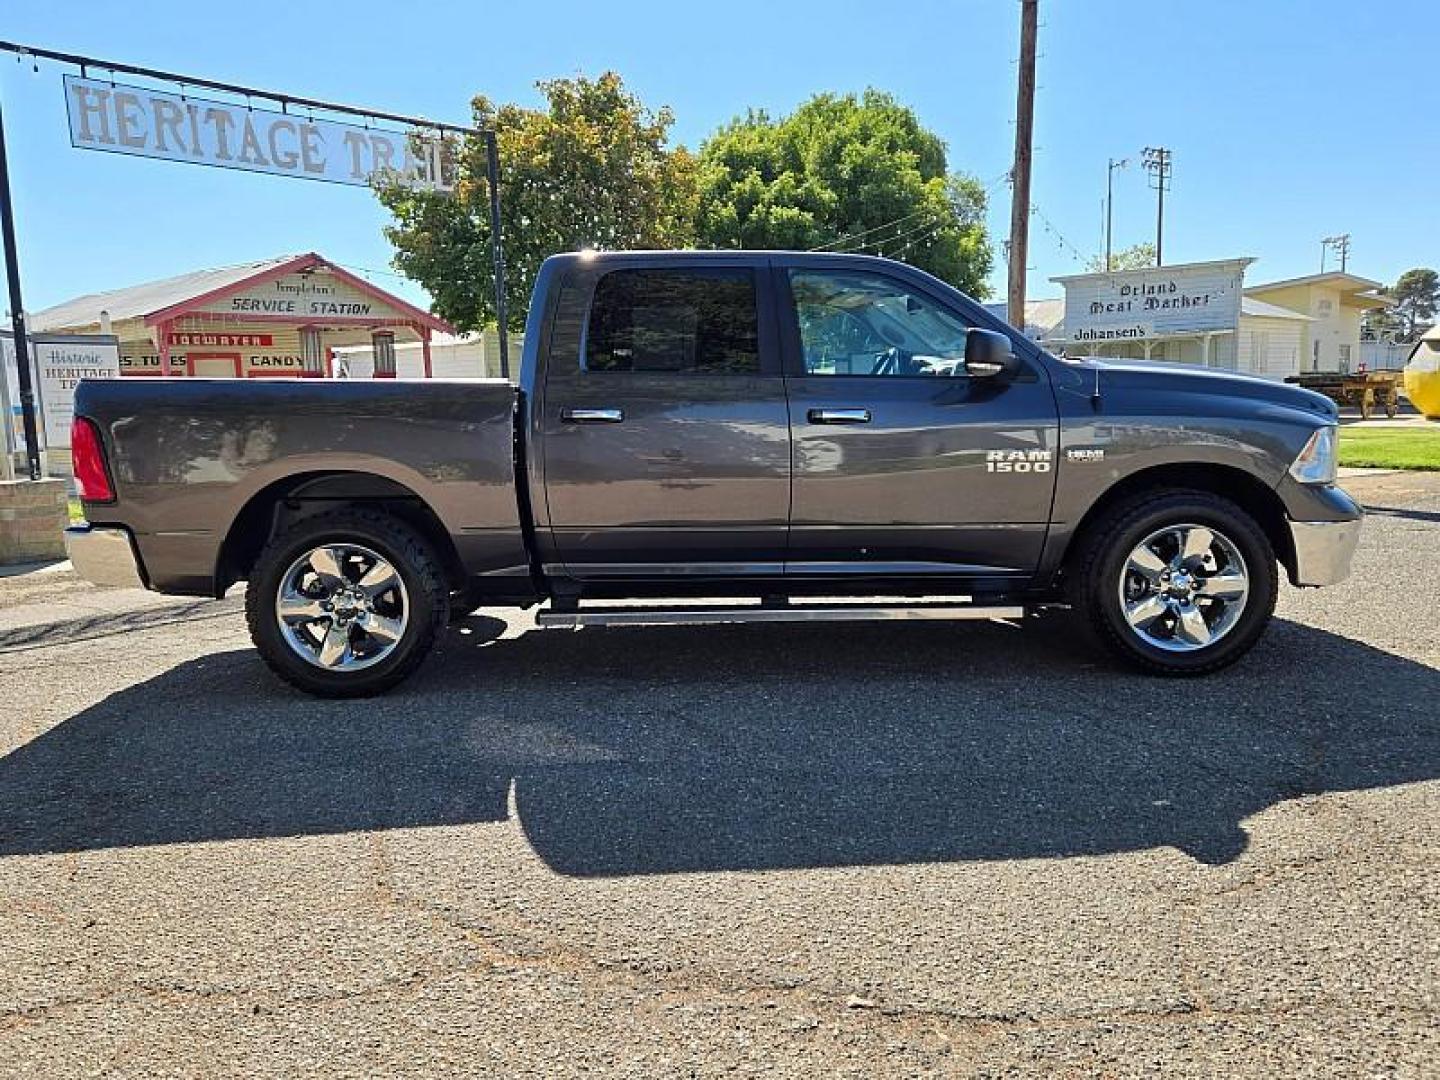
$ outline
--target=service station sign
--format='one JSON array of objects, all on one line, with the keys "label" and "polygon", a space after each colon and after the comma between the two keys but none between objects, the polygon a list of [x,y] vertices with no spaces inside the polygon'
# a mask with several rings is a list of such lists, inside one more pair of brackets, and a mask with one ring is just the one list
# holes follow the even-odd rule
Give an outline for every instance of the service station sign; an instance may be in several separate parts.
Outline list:
[{"label": "service station sign", "polygon": [[362,186],[384,181],[427,190],[452,191],[455,167],[448,143],[435,132],[387,130],[314,118],[307,114],[279,112],[68,75],[64,79],[71,143],[74,147]]},{"label": "service station sign", "polygon": [[237,319],[258,318],[262,320],[287,319],[314,323],[344,325],[358,321],[402,320],[401,313],[343,280],[322,271],[303,271],[267,280],[227,294],[196,309],[196,313],[221,315]]},{"label": "service station sign", "polygon": [[1128,271],[1067,276],[1053,279],[1065,287],[1064,335],[1068,342],[1082,344],[1110,341],[1141,340],[1235,330],[1238,325],[1245,267],[1253,260],[1239,259]]}]

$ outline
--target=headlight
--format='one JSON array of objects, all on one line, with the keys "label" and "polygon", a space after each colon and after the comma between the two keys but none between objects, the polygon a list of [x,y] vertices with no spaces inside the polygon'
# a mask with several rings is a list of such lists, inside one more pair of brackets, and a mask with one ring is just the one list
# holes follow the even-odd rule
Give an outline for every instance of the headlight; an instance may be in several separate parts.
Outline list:
[{"label": "headlight", "polygon": [[1333,426],[1316,429],[1289,469],[1290,475],[1302,484],[1330,484],[1336,481],[1336,446],[1337,428]]}]

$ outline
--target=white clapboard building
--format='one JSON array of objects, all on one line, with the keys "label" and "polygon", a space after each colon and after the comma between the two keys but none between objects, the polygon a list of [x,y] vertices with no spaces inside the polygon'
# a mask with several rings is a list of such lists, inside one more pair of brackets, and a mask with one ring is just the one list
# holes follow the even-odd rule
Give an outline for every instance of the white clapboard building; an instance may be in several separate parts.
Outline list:
[{"label": "white clapboard building", "polygon": [[[1252,258],[1238,258],[1134,270],[1078,274],[1051,278],[1065,290],[1063,298],[1038,300],[1026,303],[1025,333],[1054,352],[1070,356],[1094,356],[1192,364],[1242,372],[1279,380],[1310,370],[1348,370],[1360,360],[1360,314],[1391,303],[1378,293],[1380,283],[1346,274],[1327,274],[1247,287],[1243,278]],[[1006,319],[1005,304],[989,308]]]}]

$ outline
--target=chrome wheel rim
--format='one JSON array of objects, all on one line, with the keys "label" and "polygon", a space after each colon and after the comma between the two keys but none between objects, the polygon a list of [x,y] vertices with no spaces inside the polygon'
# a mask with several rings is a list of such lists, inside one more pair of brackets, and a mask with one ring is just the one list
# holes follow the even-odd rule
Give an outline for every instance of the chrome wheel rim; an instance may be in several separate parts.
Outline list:
[{"label": "chrome wheel rim", "polygon": [[317,546],[296,559],[282,577],[276,597],[276,619],[286,644],[307,663],[327,671],[352,672],[374,666],[390,655],[403,637],[409,621],[409,603],[404,583],[392,564],[372,549],[349,543],[331,543]]},{"label": "chrome wheel rim", "polygon": [[1147,644],[1169,652],[1191,652],[1210,647],[1233,630],[1245,608],[1249,590],[1249,575],[1243,556],[1232,541],[1215,527],[1190,523],[1167,526],[1152,533],[1132,549],[1121,571],[1119,586],[1121,613],[1133,633]]}]

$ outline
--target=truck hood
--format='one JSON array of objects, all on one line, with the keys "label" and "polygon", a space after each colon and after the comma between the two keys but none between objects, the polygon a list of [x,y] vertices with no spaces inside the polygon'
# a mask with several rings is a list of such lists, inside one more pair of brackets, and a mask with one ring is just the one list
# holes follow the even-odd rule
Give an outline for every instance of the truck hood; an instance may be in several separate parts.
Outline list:
[{"label": "truck hood", "polygon": [[1098,376],[1100,393],[1112,389],[1161,394],[1186,393],[1261,401],[1299,410],[1332,424],[1337,420],[1338,410],[1334,403],[1323,395],[1291,385],[1249,375],[1173,363],[1085,358],[1062,361],[1073,370],[1082,371],[1087,379]]}]

